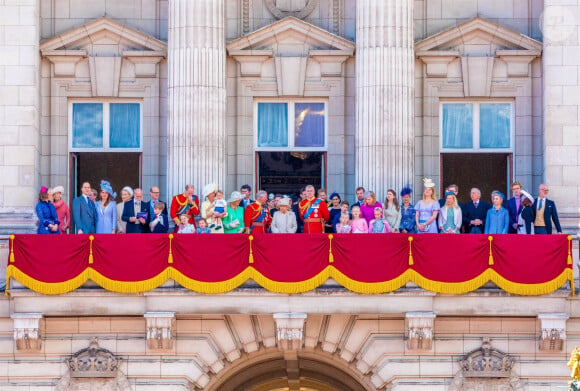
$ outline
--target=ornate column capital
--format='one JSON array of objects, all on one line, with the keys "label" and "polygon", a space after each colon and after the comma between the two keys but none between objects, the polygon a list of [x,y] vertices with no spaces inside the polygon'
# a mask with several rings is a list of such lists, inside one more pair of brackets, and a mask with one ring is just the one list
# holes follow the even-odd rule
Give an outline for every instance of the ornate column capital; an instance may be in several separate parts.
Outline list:
[{"label": "ornate column capital", "polygon": [[307,313],[276,313],[273,315],[276,326],[276,335],[278,348],[284,351],[297,350],[301,350],[302,348],[304,336],[304,327],[307,316]]},{"label": "ornate column capital", "polygon": [[409,312],[405,314],[407,327],[406,327],[408,335],[407,346],[408,350],[427,350],[432,349],[433,336],[434,320],[436,316],[433,312]]},{"label": "ornate column capital", "polygon": [[17,350],[22,351],[40,351],[41,347],[41,343],[40,324],[43,317],[42,313],[15,313],[10,316],[13,320],[14,336]]},{"label": "ornate column capital", "polygon": [[544,313],[542,314],[538,314],[538,319],[540,322],[541,335],[540,333],[539,349],[542,351],[561,351],[564,345],[564,342],[566,338],[566,322],[569,317],[566,313]]},{"label": "ornate column capital", "polygon": [[144,314],[146,320],[147,336],[147,345],[149,350],[159,351],[160,350],[169,350],[173,348],[173,330],[175,326],[175,312],[148,312]]}]

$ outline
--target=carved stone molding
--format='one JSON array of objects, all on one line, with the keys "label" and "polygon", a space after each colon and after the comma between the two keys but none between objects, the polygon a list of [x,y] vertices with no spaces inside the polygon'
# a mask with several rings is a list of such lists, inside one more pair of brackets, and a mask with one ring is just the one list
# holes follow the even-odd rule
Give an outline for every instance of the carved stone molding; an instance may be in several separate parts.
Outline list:
[{"label": "carved stone molding", "polygon": [[566,322],[569,317],[566,313],[545,313],[537,315],[540,322],[541,334],[540,333],[539,349],[542,351],[562,351],[566,337]]},{"label": "carved stone molding", "polygon": [[304,328],[307,314],[303,313],[276,313],[273,315],[276,326],[277,345],[279,349],[284,351],[293,350],[301,350],[302,348],[304,336]]},{"label": "carved stone molding", "polygon": [[425,350],[432,349],[434,320],[436,316],[433,312],[408,312],[406,315],[407,331],[408,335],[407,346],[408,350]]},{"label": "carved stone molding", "polygon": [[289,16],[295,17],[299,19],[303,19],[309,15],[314,10],[318,4],[320,0],[304,0],[300,1],[284,0],[265,0],[265,4],[269,11],[278,19],[282,19]]},{"label": "carved stone molding", "polygon": [[40,330],[40,323],[43,317],[41,313],[15,313],[10,316],[13,320],[14,335],[17,351],[40,351],[42,344]]},{"label": "carved stone molding", "polygon": [[93,338],[89,347],[81,350],[67,360],[71,378],[116,378],[121,358],[116,357],[113,353],[106,349],[99,347],[97,338]]},{"label": "carved stone molding", "polygon": [[460,360],[460,365],[464,377],[469,378],[500,378],[511,377],[511,372],[515,361],[512,357],[498,350],[491,347],[491,339],[484,337],[481,348],[473,351]]},{"label": "carved stone molding", "polygon": [[149,312],[144,314],[147,324],[147,345],[149,350],[170,350],[173,346],[173,331],[175,324],[175,313],[171,312]]}]

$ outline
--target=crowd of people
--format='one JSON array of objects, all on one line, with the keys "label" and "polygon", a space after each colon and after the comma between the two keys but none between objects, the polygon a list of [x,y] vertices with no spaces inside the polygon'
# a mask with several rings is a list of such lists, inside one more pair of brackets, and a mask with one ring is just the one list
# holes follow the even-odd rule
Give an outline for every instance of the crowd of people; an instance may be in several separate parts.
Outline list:
[{"label": "crowd of people", "polygon": [[233,191],[228,199],[214,182],[203,187],[201,201],[191,183],[185,186],[183,193],[174,196],[169,205],[159,199],[160,193],[158,186],[151,186],[149,200],[144,202],[142,189],[125,187],[120,191],[121,201],[116,203],[117,195],[108,181],[102,179],[99,193],[87,182],[82,184],[81,195],[72,200],[72,213],[62,198],[64,189],[61,185],[50,189],[42,186],[36,210],[39,221],[37,233],[42,234],[61,234],[72,233],[73,221],[75,233],[168,233],[173,226],[173,232],[180,233],[418,233],[552,234],[554,224],[555,232],[562,233],[555,203],[547,198],[548,186],[541,183],[536,199],[518,182],[512,182],[511,189],[514,196],[508,200],[499,190],[491,192],[491,204],[481,199],[482,193],[477,187],[470,190],[471,201],[463,204],[458,201],[458,185],[447,186],[442,199],[437,198],[434,181],[426,178],[423,182],[422,197],[414,206],[411,201],[412,190],[408,185],[398,192],[389,188],[384,203],[377,201],[375,193],[362,187],[355,189],[356,200],[351,204],[337,193],[327,194],[325,189],[315,190],[314,186],[309,185],[301,189],[299,196],[274,195],[261,190],[251,199],[252,188],[244,184],[239,191]]}]

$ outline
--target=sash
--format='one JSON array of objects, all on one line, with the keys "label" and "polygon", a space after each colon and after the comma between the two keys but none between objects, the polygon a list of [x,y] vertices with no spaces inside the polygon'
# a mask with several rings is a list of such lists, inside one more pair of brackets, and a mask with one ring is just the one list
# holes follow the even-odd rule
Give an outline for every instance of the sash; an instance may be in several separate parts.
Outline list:
[{"label": "sash", "polygon": [[[177,201],[180,206],[180,207],[177,211],[177,215],[186,214],[189,210],[191,207],[191,206],[188,199],[186,198],[184,203],[182,204],[179,199],[178,197],[177,200]],[[193,198],[194,203],[198,197],[194,195]]]},{"label": "sash", "polygon": [[311,214],[318,208],[321,202],[322,201],[318,198],[311,203],[309,207],[306,211],[304,215],[304,219],[310,218]]},{"label": "sash", "polygon": [[261,206],[260,205],[260,209],[257,211],[261,214],[256,218],[255,223],[262,223],[266,216],[266,210]]}]

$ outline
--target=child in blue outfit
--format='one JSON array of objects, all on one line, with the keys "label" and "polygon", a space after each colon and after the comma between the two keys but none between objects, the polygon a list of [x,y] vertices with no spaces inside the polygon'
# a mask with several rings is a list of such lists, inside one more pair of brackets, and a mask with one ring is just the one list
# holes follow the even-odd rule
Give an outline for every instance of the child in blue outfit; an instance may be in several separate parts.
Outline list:
[{"label": "child in blue outfit", "polygon": [[204,219],[200,219],[198,222],[198,227],[196,230],[197,233],[207,233],[207,234],[211,233],[211,229],[208,227],[207,223]]}]

